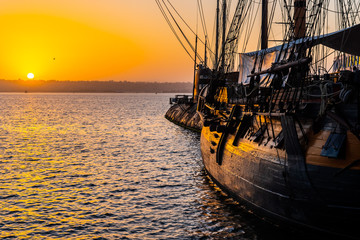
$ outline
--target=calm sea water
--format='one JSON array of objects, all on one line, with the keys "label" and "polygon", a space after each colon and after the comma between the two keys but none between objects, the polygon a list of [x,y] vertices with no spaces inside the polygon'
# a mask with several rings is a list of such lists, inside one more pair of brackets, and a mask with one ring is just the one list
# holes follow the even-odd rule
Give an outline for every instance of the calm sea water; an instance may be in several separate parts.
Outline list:
[{"label": "calm sea water", "polygon": [[179,127],[169,122],[163,117],[168,107],[169,94],[0,94],[0,238],[35,239],[213,239],[294,239],[294,233],[265,223],[223,194],[209,181],[203,170],[199,146],[199,135]]}]

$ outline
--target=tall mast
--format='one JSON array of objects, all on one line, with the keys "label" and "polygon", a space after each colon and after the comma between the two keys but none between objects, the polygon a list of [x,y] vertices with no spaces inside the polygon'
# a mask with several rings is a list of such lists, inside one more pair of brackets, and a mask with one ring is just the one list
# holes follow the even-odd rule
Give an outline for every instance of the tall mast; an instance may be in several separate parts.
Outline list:
[{"label": "tall mast", "polygon": [[268,0],[262,0],[262,17],[261,34],[261,49],[265,49],[268,48]]},{"label": "tall mast", "polygon": [[193,91],[193,101],[195,102],[197,101],[198,89],[198,82],[196,78],[196,73],[197,73],[196,69],[197,65],[197,49],[198,41],[198,37],[196,34],[195,46],[195,50],[194,67],[194,74]]},{"label": "tall mast", "polygon": [[294,22],[295,26],[294,33],[294,37],[295,39],[304,38],[306,34],[306,0],[295,0],[294,5]]},{"label": "tall mast", "polygon": [[205,48],[204,61],[204,65],[206,69],[207,66],[207,34],[205,37]]},{"label": "tall mast", "polygon": [[222,58],[221,67],[224,71],[225,59],[225,45],[226,37],[225,39],[226,29],[226,20],[227,14],[226,16],[227,5],[226,0],[223,0],[223,18],[222,22],[223,24],[222,29],[223,27],[222,36],[222,49],[221,51],[222,53],[221,60]]},{"label": "tall mast", "polygon": [[220,10],[219,6],[220,4],[220,0],[217,0],[216,18],[216,38],[215,55],[215,69],[217,69],[218,65],[218,59],[219,43],[219,20]]}]

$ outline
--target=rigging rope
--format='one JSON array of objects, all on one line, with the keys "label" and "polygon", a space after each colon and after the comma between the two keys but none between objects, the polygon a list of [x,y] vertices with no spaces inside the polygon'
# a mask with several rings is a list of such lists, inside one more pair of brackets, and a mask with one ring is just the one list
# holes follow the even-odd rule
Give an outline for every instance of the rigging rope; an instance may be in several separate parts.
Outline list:
[{"label": "rigging rope", "polygon": [[164,0],[161,1],[163,2],[165,7],[173,20],[176,25],[186,41],[190,47],[200,60],[203,61],[200,55],[196,52],[195,47],[191,44],[189,40],[183,31],[178,23],[169,9],[165,3]]},{"label": "rigging rope", "polygon": [[[198,4],[198,8],[199,12],[202,25],[203,29],[203,32],[206,37],[208,35],[205,21],[204,13],[202,5],[202,0],[198,0],[197,2]],[[205,42],[206,44],[206,39]]]},{"label": "rigging rope", "polygon": [[[358,0],[336,0],[334,5],[330,5],[330,0],[309,0],[307,6],[307,12],[308,20],[306,30],[306,37],[325,34],[329,27],[330,14],[335,15],[333,19],[337,21],[337,30],[354,25],[358,21],[360,21],[360,13],[359,15],[360,3]],[[168,25],[175,36],[192,60],[194,59],[189,48],[194,52],[195,50],[179,23],[179,18],[182,21],[192,34],[197,35],[181,16],[169,0],[155,0]],[[271,8],[268,20],[268,35],[275,39],[273,28],[271,26],[275,23],[274,19],[276,15],[275,11],[280,9],[283,22],[287,22],[290,24],[282,24],[283,43],[285,44],[293,40],[295,27],[293,18],[294,10],[292,4],[294,0],[271,0]],[[254,36],[253,31],[257,28],[254,28],[261,4],[260,0],[242,0],[244,3],[242,13],[247,17],[242,17],[238,36],[238,40],[242,40],[241,44],[242,52],[246,51]],[[313,60],[312,67],[317,68],[327,66],[328,56],[335,53],[323,45],[318,45],[307,49],[307,56],[313,55]],[[210,54],[209,58],[214,64],[214,52],[210,50],[214,40],[210,41],[207,39],[208,33],[202,0],[197,0],[198,9],[202,30],[205,36],[205,42],[199,38],[199,42],[205,45]],[[295,54],[300,50],[293,48],[289,51],[290,47],[289,44],[279,51],[281,53],[290,54],[291,57],[299,58],[301,54]],[[221,10],[230,13],[230,4],[228,4],[226,9]],[[227,54],[236,54],[236,48]],[[197,52],[197,56],[201,60],[203,59]],[[283,3],[281,7],[276,6],[282,2]],[[302,48],[301,43],[298,47]],[[231,28],[231,25],[226,28]]]},{"label": "rigging rope", "polygon": [[[252,17],[253,19],[253,21],[252,22],[248,22],[247,27],[245,30],[245,36],[247,36],[247,38],[245,38],[245,42],[243,46],[242,52],[245,52],[246,49],[250,39],[254,24],[255,24],[256,18],[254,17]],[[254,12],[254,7],[250,9],[251,8],[249,7],[254,5],[250,4],[248,9],[251,11],[249,20],[248,21],[252,20],[251,19],[251,16],[256,16],[258,15],[258,12],[260,8],[260,5],[258,5],[258,6],[255,13]]]},{"label": "rigging rope", "polygon": [[161,4],[160,0],[155,0],[162,14],[170,28],[173,33],[181,45],[184,49],[185,51],[194,62],[195,60],[191,54],[189,52],[185,46],[176,32],[176,31],[172,25],[171,22],[166,14],[166,13],[163,8]]},{"label": "rigging rope", "polygon": [[[326,7],[321,7],[323,10],[334,13],[341,14],[342,12],[338,10],[333,10]],[[353,13],[358,13],[358,11],[353,11],[349,13],[355,14]],[[309,2],[313,2],[315,5],[315,1],[313,0],[309,0]]]},{"label": "rigging rope", "polygon": [[[191,32],[192,34],[193,32],[194,36],[197,36],[196,32],[195,32],[183,18],[173,5],[170,1],[171,0],[167,0],[168,4],[170,5],[173,10],[181,20]],[[200,38],[198,38],[199,41],[204,45],[205,45],[205,42]],[[208,50],[211,51],[213,51],[209,48],[208,46]],[[204,22],[205,24],[205,20],[204,18]],[[165,2],[164,5],[166,5]],[[160,0],[155,0],[158,1]],[[206,25],[205,26],[206,28]]]}]

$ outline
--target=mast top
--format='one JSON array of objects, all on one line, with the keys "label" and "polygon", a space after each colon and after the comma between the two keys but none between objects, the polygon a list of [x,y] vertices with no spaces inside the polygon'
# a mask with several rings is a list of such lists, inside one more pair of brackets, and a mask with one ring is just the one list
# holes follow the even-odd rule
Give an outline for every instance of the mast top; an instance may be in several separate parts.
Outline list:
[{"label": "mast top", "polygon": [[306,35],[306,0],[295,0],[294,3],[294,38],[297,39],[304,38]]},{"label": "mast top", "polygon": [[261,33],[261,49],[265,49],[268,48],[268,0],[262,0],[262,16]]}]

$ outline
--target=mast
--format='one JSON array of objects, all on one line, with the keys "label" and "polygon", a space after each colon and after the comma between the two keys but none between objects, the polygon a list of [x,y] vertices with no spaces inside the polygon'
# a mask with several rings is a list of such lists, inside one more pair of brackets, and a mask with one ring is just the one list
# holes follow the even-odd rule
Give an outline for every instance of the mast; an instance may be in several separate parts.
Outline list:
[{"label": "mast", "polygon": [[197,66],[197,49],[198,41],[198,37],[196,34],[195,45],[195,50],[194,67],[194,74],[193,91],[193,102],[196,102],[197,101],[198,89],[198,80],[196,76],[197,74],[196,68]]},{"label": "mast", "polygon": [[261,34],[261,49],[265,49],[268,48],[268,0],[262,0],[262,17]]},{"label": "mast", "polygon": [[220,7],[219,9],[220,0],[217,0],[216,18],[216,38],[215,55],[215,69],[217,69],[218,65],[218,59],[219,43],[219,23]]},{"label": "mast", "polygon": [[207,66],[207,36],[205,36],[205,48],[204,61],[204,65],[206,69]]},{"label": "mast", "polygon": [[294,3],[294,26],[295,24],[294,33],[294,37],[295,39],[304,38],[306,34],[306,0],[295,0]]},{"label": "mast", "polygon": [[226,16],[227,4],[226,0],[223,0],[223,8],[222,6],[223,12],[223,16],[222,22],[223,24],[222,29],[223,27],[222,36],[222,54],[221,58],[222,60],[221,65],[221,69],[225,70],[224,69],[225,61],[225,51],[226,31]]}]

